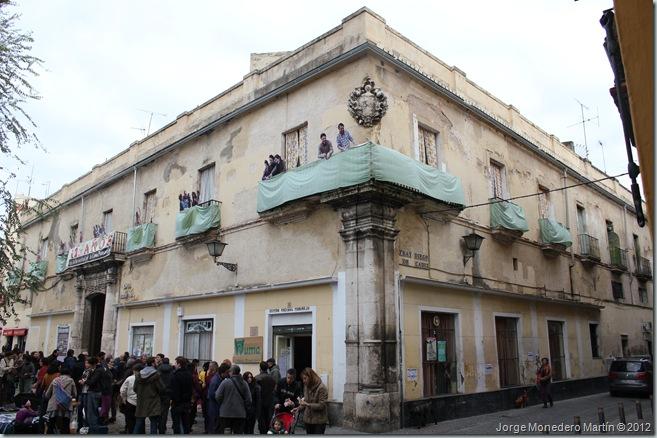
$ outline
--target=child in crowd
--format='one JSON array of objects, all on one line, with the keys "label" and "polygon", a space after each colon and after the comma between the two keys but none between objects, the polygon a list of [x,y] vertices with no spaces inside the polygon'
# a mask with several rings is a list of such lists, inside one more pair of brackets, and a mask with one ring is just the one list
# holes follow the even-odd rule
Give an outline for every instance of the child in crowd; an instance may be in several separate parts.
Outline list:
[{"label": "child in crowd", "polygon": [[273,423],[271,428],[268,432],[268,434],[287,434],[288,432],[284,429],[282,420],[276,418]]}]

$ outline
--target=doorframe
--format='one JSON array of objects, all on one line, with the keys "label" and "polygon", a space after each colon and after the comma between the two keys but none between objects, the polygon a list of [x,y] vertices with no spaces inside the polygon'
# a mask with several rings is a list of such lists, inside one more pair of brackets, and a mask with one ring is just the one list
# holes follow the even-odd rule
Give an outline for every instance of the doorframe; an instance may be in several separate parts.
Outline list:
[{"label": "doorframe", "polygon": [[523,385],[525,383],[521,371],[521,359],[524,358],[524,350],[520,341],[523,336],[522,314],[518,313],[493,312],[493,332],[496,346],[495,353],[496,362],[498,369],[496,374],[497,376],[497,388],[502,389],[500,380],[499,359],[499,347],[497,343],[496,321],[496,317],[512,318],[516,319],[516,338],[518,357],[517,372],[518,370],[519,385]]},{"label": "doorframe", "polygon": [[[272,316],[279,315],[290,315],[311,314],[312,334],[311,333],[312,351],[312,357],[311,361],[313,370],[317,370],[316,356],[317,354],[317,306],[304,306],[304,309],[290,309],[280,313],[276,312],[271,312],[272,309],[267,309],[264,311],[265,317],[265,326],[263,343],[265,348],[265,356],[268,358],[272,357],[272,347],[273,335]],[[304,324],[307,322],[300,322],[300,324]]]},{"label": "doorframe", "polygon": [[[420,342],[419,355],[419,374],[421,379],[418,383],[423,389],[424,381],[423,367],[422,328],[422,312],[443,313],[453,314],[455,318],[455,349],[456,353],[457,367],[459,374],[457,378],[457,393],[460,394],[464,393],[465,379],[461,379],[461,376],[465,376],[464,372],[463,355],[463,340],[461,334],[461,318],[462,310],[458,309],[450,308],[427,306],[421,305],[418,308],[418,325]],[[425,397],[422,391],[422,397]]]},{"label": "doorframe", "polygon": [[567,380],[571,378],[570,360],[570,352],[568,346],[568,339],[567,320],[562,318],[554,317],[545,317],[545,323],[547,338],[547,347],[548,351],[546,356],[550,358],[550,364],[552,364],[552,358],[549,345],[549,321],[562,322],[562,345],[564,352],[564,362],[565,360],[564,373],[565,373],[564,380]]}]

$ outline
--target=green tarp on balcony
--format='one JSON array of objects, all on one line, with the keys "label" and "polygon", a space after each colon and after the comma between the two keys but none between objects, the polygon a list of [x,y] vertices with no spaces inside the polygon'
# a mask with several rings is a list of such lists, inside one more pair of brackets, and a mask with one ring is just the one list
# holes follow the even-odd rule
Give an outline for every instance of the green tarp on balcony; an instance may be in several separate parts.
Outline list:
[{"label": "green tarp on balcony", "polygon": [[39,280],[45,281],[48,263],[46,260],[42,261],[34,262],[30,263],[29,272],[30,275]]},{"label": "green tarp on balcony", "polygon": [[178,213],[176,218],[175,239],[201,233],[213,228],[218,228],[220,225],[220,204],[211,204],[213,205],[196,206],[186,209]]},{"label": "green tarp on balcony", "polygon": [[528,224],[526,220],[524,210],[517,204],[507,201],[501,201],[490,204],[490,226],[494,229],[505,229],[515,231],[520,231],[524,232],[529,230]]},{"label": "green tarp on balcony", "polygon": [[550,243],[561,244],[567,247],[572,246],[572,238],[569,230],[560,223],[552,219],[546,218],[541,218],[539,221],[541,241],[545,243]]},{"label": "green tarp on balcony", "polygon": [[157,225],[152,223],[145,223],[132,228],[128,229],[127,234],[126,252],[136,251],[145,248],[149,248],[155,246],[155,234],[157,229]]},{"label": "green tarp on balcony", "polygon": [[68,268],[68,253],[56,256],[56,273],[60,273],[64,271]]},{"label": "green tarp on balcony", "polygon": [[447,173],[421,163],[389,148],[370,143],[360,146],[334,155],[328,160],[318,160],[297,168],[292,169],[271,179],[260,181],[257,202],[257,211],[260,213],[282,205],[290,201],[333,190],[361,184],[373,180],[395,184],[421,193],[436,200],[463,208],[465,201],[460,179]]}]

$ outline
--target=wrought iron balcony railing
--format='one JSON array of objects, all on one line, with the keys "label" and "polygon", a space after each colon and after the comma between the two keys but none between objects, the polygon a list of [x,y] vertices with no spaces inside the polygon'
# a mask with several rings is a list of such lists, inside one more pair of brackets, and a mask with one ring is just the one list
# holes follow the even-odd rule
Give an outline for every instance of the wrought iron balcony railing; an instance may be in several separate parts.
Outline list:
[{"label": "wrought iron balcony railing", "polygon": [[578,236],[579,240],[580,255],[584,257],[593,259],[600,260],[600,255],[598,239],[595,238],[587,234],[581,234]]},{"label": "wrought iron balcony railing", "polygon": [[619,247],[610,247],[609,252],[610,250],[610,264],[614,267],[626,270],[628,266],[627,259],[627,250],[620,249]]}]

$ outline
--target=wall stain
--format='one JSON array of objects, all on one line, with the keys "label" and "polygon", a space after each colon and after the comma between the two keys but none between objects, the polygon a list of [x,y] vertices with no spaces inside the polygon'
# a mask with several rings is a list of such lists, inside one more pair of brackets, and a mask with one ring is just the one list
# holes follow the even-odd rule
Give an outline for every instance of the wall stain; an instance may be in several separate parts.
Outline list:
[{"label": "wall stain", "polygon": [[170,181],[171,177],[171,173],[175,170],[179,171],[181,176],[185,174],[187,169],[183,166],[179,165],[175,159],[174,157],[167,165],[164,170],[163,177],[164,181],[168,183]]},{"label": "wall stain", "polygon": [[232,131],[226,145],[222,150],[220,154],[220,157],[225,159],[229,161],[233,158],[233,150],[234,148],[233,141],[240,133],[243,128],[240,127],[233,131]]}]

